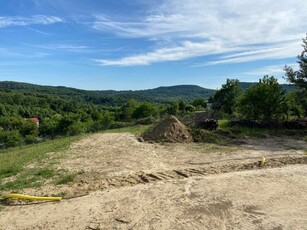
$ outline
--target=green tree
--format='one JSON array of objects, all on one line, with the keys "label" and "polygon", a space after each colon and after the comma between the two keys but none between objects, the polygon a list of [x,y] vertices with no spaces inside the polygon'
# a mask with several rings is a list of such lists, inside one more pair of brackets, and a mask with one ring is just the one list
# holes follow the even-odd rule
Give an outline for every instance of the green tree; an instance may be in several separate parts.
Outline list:
[{"label": "green tree", "polygon": [[148,117],[151,116],[157,116],[158,114],[158,110],[157,106],[153,104],[148,102],[145,102],[143,103],[135,109],[132,115],[132,117],[137,119],[142,118]]},{"label": "green tree", "polygon": [[193,106],[199,109],[203,110],[207,107],[206,100],[203,98],[197,98],[199,99],[195,99],[192,103]]},{"label": "green tree", "polygon": [[297,56],[298,60],[299,68],[300,69],[296,71],[292,68],[288,66],[285,66],[286,77],[289,82],[294,84],[297,86],[298,90],[296,93],[300,103],[304,110],[305,115],[307,115],[307,33],[305,39],[303,39],[303,45],[302,43],[303,50],[300,55]]},{"label": "green tree", "polygon": [[102,129],[108,129],[114,121],[115,119],[111,112],[110,112],[106,110],[106,111],[103,112],[103,117],[101,122],[102,126]]},{"label": "green tree", "polygon": [[179,105],[177,101],[172,101],[170,105],[168,106],[167,107],[167,114],[172,115],[177,115],[179,111]]},{"label": "green tree", "polygon": [[186,104],[183,100],[181,100],[178,105],[179,106],[179,110],[182,114],[183,113],[185,112]]},{"label": "green tree", "polygon": [[121,107],[121,119],[125,121],[131,121],[132,117],[133,117],[133,113],[138,106],[139,106],[139,104],[136,100],[132,99],[131,99],[129,100],[128,100],[126,104]]},{"label": "green tree", "polygon": [[289,110],[289,115],[292,116],[300,117],[304,114],[304,110],[302,106],[301,100],[297,92],[295,91],[287,93],[286,98],[287,103]]},{"label": "green tree", "polygon": [[210,101],[212,101],[212,109],[215,111],[220,111],[224,113],[229,115],[233,115],[237,107],[239,99],[239,97],[242,91],[239,84],[239,80],[235,79],[227,79],[226,84],[223,84],[221,89],[216,91]]},{"label": "green tree", "polygon": [[37,125],[33,120],[29,119],[23,119],[22,124],[19,130],[21,135],[24,136],[30,135],[34,136],[38,136],[38,129]]},{"label": "green tree", "polygon": [[288,81],[295,84],[299,88],[305,91],[307,91],[307,33],[305,39],[303,39],[303,42],[302,47],[303,45],[303,50],[300,55],[297,56],[298,60],[299,68],[299,70],[295,71],[291,67],[287,66],[285,66],[286,76]]},{"label": "green tree", "polygon": [[285,93],[282,88],[278,83],[276,78],[272,77],[264,76],[262,80],[261,78],[258,83],[249,87],[241,99],[240,104],[240,111],[243,116],[248,119],[251,119],[255,121],[260,121],[264,123],[268,123],[275,119],[279,119],[282,115],[287,113],[287,106],[286,102]]}]

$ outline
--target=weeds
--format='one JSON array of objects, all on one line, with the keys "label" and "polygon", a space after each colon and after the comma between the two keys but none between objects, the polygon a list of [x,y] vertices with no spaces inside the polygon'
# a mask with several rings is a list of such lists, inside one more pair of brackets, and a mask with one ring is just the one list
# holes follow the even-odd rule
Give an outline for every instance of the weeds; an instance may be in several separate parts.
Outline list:
[{"label": "weeds", "polygon": [[[55,172],[52,168],[46,167],[42,168],[38,167],[28,169],[24,167],[33,162],[40,162],[48,157],[47,152],[56,152],[65,150],[68,148],[72,141],[76,140],[81,137],[65,137],[67,138],[62,138],[48,141],[36,144],[25,146],[8,149],[0,153],[0,190],[4,191],[11,190],[16,190],[26,188],[34,187],[38,187],[42,185],[43,180],[51,178],[55,176]],[[6,178],[10,179],[6,181],[3,180]],[[13,176],[13,178],[8,178]]]},{"label": "weeds", "polygon": [[74,181],[74,180],[76,176],[76,174],[65,174],[67,175],[63,175],[62,178],[60,178],[57,182],[57,184],[67,184]]}]

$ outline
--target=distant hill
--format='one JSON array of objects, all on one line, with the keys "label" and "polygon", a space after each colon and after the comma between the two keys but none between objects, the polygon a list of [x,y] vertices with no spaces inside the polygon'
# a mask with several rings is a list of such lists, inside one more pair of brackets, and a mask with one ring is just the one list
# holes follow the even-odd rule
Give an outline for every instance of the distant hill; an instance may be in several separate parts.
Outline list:
[{"label": "distant hill", "polygon": [[[118,106],[123,104],[130,99],[134,99],[142,102],[146,101],[161,104],[166,104],[173,100],[183,100],[187,102],[191,102],[198,98],[209,98],[216,91],[212,89],[209,89],[194,85],[181,85],[164,87],[160,87],[152,89],[142,90],[134,90],[136,91],[128,90],[121,91],[109,90],[83,90],[74,88],[59,86],[45,86],[33,84],[8,81],[0,81],[0,90],[11,90],[15,91],[37,93],[57,96],[73,100],[84,103],[92,103],[97,105],[112,106]],[[256,82],[240,82],[240,86],[245,90],[252,85],[256,84]],[[286,84],[282,84],[283,89],[287,91],[291,91],[295,89],[295,85]]]},{"label": "distant hill", "polygon": [[142,102],[145,101],[164,104],[168,103],[173,100],[182,100],[190,102],[198,98],[209,98],[215,91],[215,90],[203,88],[199,86],[193,85],[181,85],[165,87],[160,87],[146,90],[126,91],[104,90],[100,91],[84,90],[60,86],[44,86],[26,83],[15,82],[9,81],[2,81],[0,84],[0,90],[14,90],[18,91],[53,95],[73,99],[84,102],[91,103],[99,105],[106,105],[111,106],[120,105],[124,103],[130,99],[135,99]]}]

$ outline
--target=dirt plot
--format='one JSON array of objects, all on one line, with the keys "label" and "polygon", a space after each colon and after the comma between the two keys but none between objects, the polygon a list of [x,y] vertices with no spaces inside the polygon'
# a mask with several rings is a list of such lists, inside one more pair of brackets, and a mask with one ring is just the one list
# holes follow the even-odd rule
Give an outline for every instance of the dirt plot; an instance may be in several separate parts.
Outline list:
[{"label": "dirt plot", "polygon": [[[73,182],[65,185],[47,184],[40,189],[28,189],[23,192],[38,195],[46,195],[63,193],[65,198],[61,203],[19,204],[15,206],[7,206],[0,214],[0,229],[304,229],[307,224],[307,194],[307,157],[303,154],[307,147],[306,142],[293,140],[283,141],[279,138],[244,140],[244,144],[239,146],[221,146],[191,143],[181,144],[159,144],[139,143],[132,134],[124,133],[122,134],[96,134],[74,143],[68,151],[57,154],[50,154],[50,158],[61,157],[56,167],[59,172],[63,170],[78,174]],[[260,167],[261,156],[267,157],[265,167]]]}]

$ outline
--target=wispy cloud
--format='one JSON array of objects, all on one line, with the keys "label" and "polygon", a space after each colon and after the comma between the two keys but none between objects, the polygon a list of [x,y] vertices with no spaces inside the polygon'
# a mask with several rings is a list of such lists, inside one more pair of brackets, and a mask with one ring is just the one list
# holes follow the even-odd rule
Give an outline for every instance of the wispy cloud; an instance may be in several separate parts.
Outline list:
[{"label": "wispy cloud", "polygon": [[[245,72],[242,74],[249,75],[256,75],[260,76],[267,75],[281,74],[285,74],[285,73],[284,69],[285,65],[271,65],[269,66],[268,66],[257,69],[251,71]],[[296,70],[297,68],[298,70],[298,64],[296,63],[293,63],[286,65],[289,66]]]},{"label": "wispy cloud", "polygon": [[46,36],[50,36],[52,34],[44,32],[40,30],[34,29],[30,27],[27,27],[27,29],[35,32]]},{"label": "wispy cloud", "polygon": [[36,44],[22,43],[27,46],[43,49],[46,50],[59,51],[76,52],[88,52],[89,47],[84,45],[66,44],[46,44],[38,45]]},{"label": "wispy cloud", "polygon": [[1,28],[12,26],[25,26],[35,24],[47,25],[52,24],[64,22],[64,21],[62,18],[54,16],[36,15],[29,17],[14,16],[6,17],[0,17],[0,28],[3,27]]},{"label": "wispy cloud", "polygon": [[188,58],[218,54],[217,59],[205,64],[214,65],[218,64],[243,62],[267,59],[287,58],[296,56],[300,47],[301,39],[306,32],[307,24],[307,15],[305,11],[307,7],[307,1],[296,0],[290,1],[284,0],[278,1],[268,0],[246,1],[240,0],[234,4],[232,0],[226,0],[222,2],[213,0],[200,1],[188,0],[167,0],[161,5],[152,9],[143,18],[127,20],[118,20],[105,15],[94,15],[94,22],[90,25],[95,29],[101,31],[108,31],[122,37],[146,38],[157,43],[165,38],[173,42],[171,45],[144,51],[144,53],[120,58],[116,60],[98,60],[103,65],[129,66],[134,65],[146,65],[158,62],[183,60]]},{"label": "wispy cloud", "polygon": [[187,41],[178,46],[171,48],[164,48],[155,50],[155,51],[143,54],[126,57],[118,60],[95,60],[99,63],[103,65],[124,66],[142,65],[146,65],[157,62],[170,61],[175,61],[193,57],[202,56],[206,53],[215,54],[225,52],[230,52],[239,49],[234,49],[230,47],[229,48],[223,47],[218,43],[211,42],[209,43],[198,43]]},{"label": "wispy cloud", "polygon": [[23,52],[13,51],[9,49],[4,48],[0,48],[0,58],[5,57],[22,58],[42,58],[50,55],[49,53],[43,52],[32,52],[34,51],[28,52]]},{"label": "wispy cloud", "polygon": [[285,58],[294,57],[300,52],[301,48],[298,42],[296,42],[290,41],[292,42],[287,42],[282,44],[277,47],[271,48],[267,48],[263,49],[263,47],[257,48],[253,51],[249,51],[241,53],[237,53],[233,55],[223,56],[218,59],[220,60],[211,61],[204,64],[205,65],[213,65],[231,63],[240,63],[261,60],[276,59],[280,59]]}]

